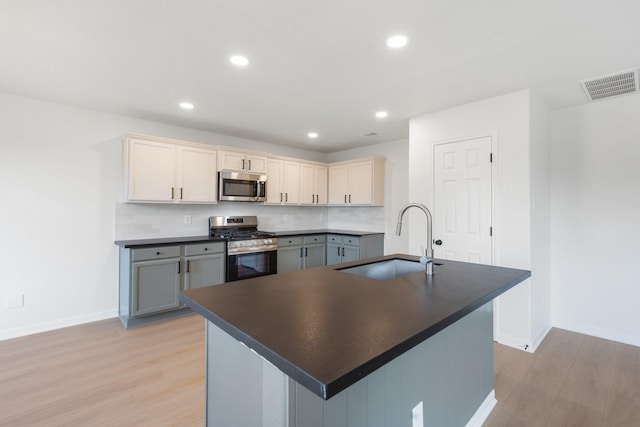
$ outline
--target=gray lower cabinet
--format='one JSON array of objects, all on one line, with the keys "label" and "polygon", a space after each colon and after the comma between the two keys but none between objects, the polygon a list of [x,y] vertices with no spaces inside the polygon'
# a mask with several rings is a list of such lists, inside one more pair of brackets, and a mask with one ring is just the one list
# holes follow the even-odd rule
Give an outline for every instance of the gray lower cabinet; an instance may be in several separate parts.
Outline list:
[{"label": "gray lower cabinet", "polygon": [[384,234],[365,235],[359,236],[336,234],[319,234],[315,235],[294,236],[282,237],[278,239],[278,254],[277,273],[300,270],[313,267],[335,264],[384,255]]},{"label": "gray lower cabinet", "polygon": [[221,242],[214,243],[185,245],[185,271],[184,275],[185,279],[185,289],[191,289],[224,283],[225,279],[225,268],[226,264],[225,245]]},{"label": "gray lower cabinet", "polygon": [[298,236],[291,236],[278,239],[278,253],[277,272],[282,273],[290,271],[296,271],[309,268],[326,265],[326,235],[320,234],[321,235]]},{"label": "gray lower cabinet", "polygon": [[178,296],[180,288],[180,258],[172,258],[172,259],[136,262],[132,264],[131,299],[131,316],[140,316],[149,314],[178,308],[180,304]]},{"label": "gray lower cabinet", "polygon": [[223,283],[225,276],[225,242],[211,242],[213,243],[150,247],[136,249],[120,248],[119,309],[119,316],[124,326],[128,327],[191,312],[179,301],[179,292],[182,290]]},{"label": "gray lower cabinet", "polygon": [[304,243],[303,250],[303,269],[327,265],[326,264],[326,235],[316,235],[304,236],[303,243]]},{"label": "gray lower cabinet", "polygon": [[372,257],[383,256],[384,252],[384,234],[379,234],[358,236],[334,234],[327,234],[327,265],[353,261]]},{"label": "gray lower cabinet", "polygon": [[303,236],[290,236],[278,239],[277,260],[277,272],[282,273],[292,271],[297,271],[303,269]]}]

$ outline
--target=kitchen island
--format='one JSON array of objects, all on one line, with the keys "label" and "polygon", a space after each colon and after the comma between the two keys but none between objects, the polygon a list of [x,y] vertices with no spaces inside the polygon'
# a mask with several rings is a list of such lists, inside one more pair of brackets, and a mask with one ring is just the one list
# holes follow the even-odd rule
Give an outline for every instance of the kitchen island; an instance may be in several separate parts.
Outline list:
[{"label": "kitchen island", "polygon": [[181,294],[182,301],[206,318],[207,330],[207,426],[390,426],[412,425],[410,420],[424,417],[424,424],[431,426],[480,425],[495,403],[493,384],[492,299],[531,276],[528,271],[436,259],[435,275],[427,276],[421,271],[380,279],[349,273],[345,268],[395,259],[416,262],[416,256],[391,255],[384,257],[269,276],[187,291]]}]

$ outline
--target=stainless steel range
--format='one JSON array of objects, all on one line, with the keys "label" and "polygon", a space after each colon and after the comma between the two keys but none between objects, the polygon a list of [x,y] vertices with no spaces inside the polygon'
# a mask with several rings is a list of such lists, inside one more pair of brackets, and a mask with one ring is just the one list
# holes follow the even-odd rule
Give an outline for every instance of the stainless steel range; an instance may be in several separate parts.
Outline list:
[{"label": "stainless steel range", "polygon": [[277,239],[273,234],[258,230],[257,216],[214,216],[209,218],[210,236],[227,239],[227,268],[226,281],[229,282],[277,273]]}]

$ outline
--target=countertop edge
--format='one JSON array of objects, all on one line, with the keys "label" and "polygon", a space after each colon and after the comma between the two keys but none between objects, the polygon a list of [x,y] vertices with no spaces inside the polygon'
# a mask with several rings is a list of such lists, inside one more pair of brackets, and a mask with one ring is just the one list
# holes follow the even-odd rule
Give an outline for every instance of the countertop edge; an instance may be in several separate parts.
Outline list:
[{"label": "countertop edge", "polygon": [[232,337],[256,352],[258,356],[264,359],[293,379],[326,400],[332,396],[327,396],[327,388],[325,384],[270,349],[249,335],[243,332],[215,314],[181,292],[179,296],[181,301],[189,306],[193,310],[220,328]]},{"label": "countertop edge", "polygon": [[497,297],[525,280],[531,276],[531,271],[527,272],[502,287],[494,292],[490,293],[447,317],[441,321],[402,342],[373,359],[344,375],[340,378],[326,385],[325,400],[337,394],[364,377],[390,362],[436,334]]},{"label": "countertop edge", "polygon": [[[493,291],[462,308],[382,353],[331,382],[326,384],[317,379],[231,324],[227,322],[182,293],[180,295],[180,299],[197,312],[230,335],[254,350],[262,357],[286,374],[325,400],[329,399],[389,362],[405,353],[462,318],[532,276],[530,271],[522,270],[522,274]],[[400,256],[400,254],[394,254],[370,259],[369,261],[386,259]],[[362,260],[344,263],[344,267],[354,264],[362,264]],[[414,258],[410,256],[406,258]]]},{"label": "countertop edge", "polygon": [[[129,249],[135,248],[154,247],[211,242],[226,241],[225,239],[205,235],[203,236],[188,236],[168,237],[141,239],[127,239],[115,240],[113,243],[122,248]],[[323,229],[315,230],[293,230],[277,231],[261,230],[268,232],[273,233],[276,238],[281,237],[313,235],[316,234],[336,234],[354,236],[360,237],[372,235],[383,235],[384,232],[361,231],[347,230]]]}]

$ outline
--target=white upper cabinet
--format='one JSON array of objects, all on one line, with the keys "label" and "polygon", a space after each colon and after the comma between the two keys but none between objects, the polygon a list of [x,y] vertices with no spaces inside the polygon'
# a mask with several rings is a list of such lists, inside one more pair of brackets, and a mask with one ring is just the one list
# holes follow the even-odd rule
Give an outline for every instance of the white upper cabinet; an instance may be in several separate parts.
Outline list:
[{"label": "white upper cabinet", "polygon": [[302,163],[301,165],[300,194],[300,203],[306,205],[327,205],[328,181],[328,168],[325,166]]},{"label": "white upper cabinet", "polygon": [[335,163],[329,166],[329,205],[383,206],[384,202],[384,160],[379,158],[370,158],[368,159],[360,159],[348,162]]},{"label": "white upper cabinet", "polygon": [[300,203],[300,188],[301,184],[300,169],[300,163],[286,160],[268,159],[267,184],[267,198],[266,203],[271,204],[285,204],[296,205]]},{"label": "white upper cabinet", "polygon": [[178,159],[179,161],[177,185],[181,193],[177,195],[180,202],[201,203],[217,203],[217,171],[216,167],[217,161],[217,150],[205,149],[190,147],[178,147]]},{"label": "white upper cabinet", "polygon": [[216,191],[217,171],[216,166],[217,150],[143,138],[126,138],[124,142],[125,164],[125,200],[132,202],[181,203],[216,203],[217,195]]},{"label": "white upper cabinet", "polygon": [[371,157],[328,164],[283,157],[269,158],[267,153],[235,151],[232,147],[220,147],[148,136],[128,134],[124,138],[124,199],[129,202],[209,204],[217,202],[217,170],[226,170],[267,175],[266,204],[318,206],[382,206],[384,202],[384,158]]},{"label": "white upper cabinet", "polygon": [[176,158],[174,145],[167,143],[134,139],[126,139],[125,144],[126,163],[123,168],[128,172],[126,200],[131,201],[154,202],[173,202],[175,194],[175,172]]},{"label": "white upper cabinet", "polygon": [[228,170],[252,173],[260,173],[262,174],[267,172],[267,156],[262,156],[240,152],[220,150],[220,157],[219,170]]},{"label": "white upper cabinet", "polygon": [[283,188],[284,170],[284,164],[283,160],[269,159],[268,160],[266,192],[266,204],[280,204],[284,202],[284,192]]}]

